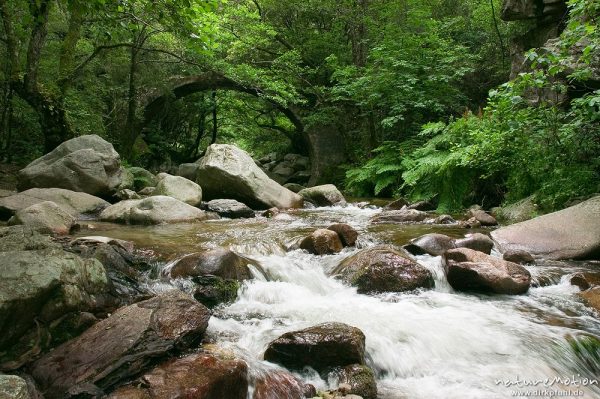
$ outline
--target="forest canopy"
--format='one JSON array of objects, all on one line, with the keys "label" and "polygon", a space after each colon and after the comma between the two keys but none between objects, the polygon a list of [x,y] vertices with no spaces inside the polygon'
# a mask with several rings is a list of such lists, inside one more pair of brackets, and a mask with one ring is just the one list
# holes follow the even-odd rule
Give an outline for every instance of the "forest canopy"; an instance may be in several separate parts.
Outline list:
[{"label": "forest canopy", "polygon": [[112,142],[127,163],[161,171],[199,158],[211,142],[235,143],[258,158],[274,152],[307,154],[315,164],[315,147],[328,147],[319,180],[343,185],[348,192],[358,196],[407,196],[410,200],[434,200],[441,211],[454,211],[475,203],[488,206],[510,203],[531,196],[546,210],[561,208],[573,200],[600,191],[600,84],[598,19],[600,8],[599,0],[569,0],[564,9],[519,16],[500,0],[288,0],[0,0],[1,105],[0,126],[0,155],[3,162],[25,164],[69,138],[85,134],[97,134]]}]

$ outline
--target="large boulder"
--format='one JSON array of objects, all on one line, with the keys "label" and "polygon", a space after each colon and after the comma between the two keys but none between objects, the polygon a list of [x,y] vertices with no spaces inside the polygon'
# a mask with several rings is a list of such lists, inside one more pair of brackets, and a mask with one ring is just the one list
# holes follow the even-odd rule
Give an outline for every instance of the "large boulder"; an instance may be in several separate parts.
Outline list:
[{"label": "large boulder", "polygon": [[195,353],[182,358],[169,360],[143,375],[131,384],[120,388],[108,396],[108,399],[139,399],[158,398],[205,399],[246,399],[248,392],[248,368],[245,362],[239,359],[222,357],[209,353]]},{"label": "large boulder", "polygon": [[35,187],[42,188],[61,188],[88,193],[96,196],[107,197],[115,193],[121,182],[120,157],[111,144],[103,139],[96,135],[87,135],[71,139],[61,144],[51,152],[39,158],[32,162],[19,172],[18,187],[20,191]]},{"label": "large boulder", "polygon": [[20,210],[9,221],[8,225],[25,225],[41,233],[50,234],[65,235],[69,233],[76,219],[53,202],[49,201],[44,201]]},{"label": "large boulder", "polygon": [[362,250],[342,261],[337,267],[332,270],[331,274],[340,278],[347,283],[357,287],[359,293],[396,292],[410,291],[419,288],[430,288],[434,286],[433,276],[428,269],[409,258],[406,254],[386,246],[379,246]]},{"label": "large boulder", "polygon": [[271,362],[280,364],[287,368],[294,370],[302,370],[305,366],[309,366],[319,372],[324,372],[335,367],[342,367],[352,364],[365,364],[365,337],[360,329],[341,323],[326,323],[307,328],[303,330],[286,333],[270,343],[264,355],[264,359]]},{"label": "large boulder", "polygon": [[16,226],[0,227],[0,252],[15,251],[24,251],[48,249],[61,249],[61,245],[54,241],[47,235],[43,235],[27,226],[21,225],[14,225]]},{"label": "large boulder", "polygon": [[531,274],[523,266],[473,250],[466,248],[458,248],[447,251],[443,256],[444,269],[449,283],[453,288],[459,291],[469,291],[504,294],[522,294],[528,291],[531,281]]},{"label": "large boulder", "polygon": [[375,224],[399,224],[418,223],[423,221],[428,218],[428,214],[426,212],[413,209],[402,209],[400,210],[384,211],[377,215],[372,218],[371,222]]},{"label": "large boulder", "polygon": [[200,167],[198,163],[186,163],[179,165],[179,166],[177,170],[177,175],[185,178],[191,181],[196,182],[198,177],[198,171]]},{"label": "large boulder", "polygon": [[210,217],[203,211],[199,209],[171,197],[165,196],[154,196],[139,200],[126,200],[110,206],[101,212],[99,218],[104,221],[120,223],[150,225],[168,223],[191,222],[205,220]]},{"label": "large boulder", "polygon": [[346,203],[346,201],[342,193],[338,190],[336,186],[332,184],[328,184],[324,185],[316,186],[301,190],[298,193],[304,200],[318,206],[325,206],[342,205]]},{"label": "large boulder", "polygon": [[165,294],[119,309],[107,318],[99,322],[78,337],[61,345],[35,362],[32,367],[32,374],[47,399],[58,398],[101,396],[120,382],[126,381],[144,371],[147,367],[168,356],[196,345],[202,337],[208,325],[210,314],[208,309],[183,293],[175,290]]},{"label": "large boulder", "polygon": [[219,216],[233,219],[242,218],[254,218],[255,214],[253,210],[244,204],[238,201],[230,199],[218,199],[216,200],[212,200],[205,204],[202,208],[212,212],[217,213]]},{"label": "large boulder", "polygon": [[161,177],[153,193],[156,196],[168,196],[193,206],[198,206],[202,200],[202,190],[200,186],[192,181],[180,176],[174,176],[167,174],[161,174]]},{"label": "large boulder", "polygon": [[511,250],[524,250],[536,257],[555,260],[574,259],[600,259],[600,195],[586,201],[563,210],[545,215],[526,221],[497,229],[490,234],[502,253]]},{"label": "large boulder", "polygon": [[198,174],[198,182],[202,187],[207,200],[225,198],[238,200],[254,208],[268,208],[272,207],[285,208],[294,208],[302,206],[302,198],[269,178],[255,163],[251,157],[244,151],[233,145],[219,144],[212,144],[208,149],[205,156],[201,159]]},{"label": "large boulder", "polygon": [[33,188],[8,197],[0,198],[0,219],[7,220],[19,210],[41,202],[48,201],[53,202],[69,214],[76,218],[82,215],[94,215],[110,205],[107,201],[89,194],[80,192],[57,188],[47,188],[45,189]]},{"label": "large boulder", "polygon": [[343,248],[343,244],[337,232],[327,229],[317,229],[308,236],[303,239],[300,244],[300,248],[305,250],[312,254],[321,255],[339,253]]},{"label": "large boulder", "polygon": [[12,251],[0,252],[0,313],[0,351],[6,350],[2,357],[2,369],[12,369],[20,366],[19,361],[13,362],[12,350],[19,350],[34,346],[37,342],[20,342],[26,333],[40,325],[47,324],[75,310],[85,311],[97,308],[108,288],[109,284],[105,270],[99,261],[89,259],[85,260],[76,255],[56,249],[42,249],[29,251]]},{"label": "large boulder", "polygon": [[0,375],[0,399],[30,399],[31,397],[28,389],[27,382],[22,378],[18,376],[14,375]]}]

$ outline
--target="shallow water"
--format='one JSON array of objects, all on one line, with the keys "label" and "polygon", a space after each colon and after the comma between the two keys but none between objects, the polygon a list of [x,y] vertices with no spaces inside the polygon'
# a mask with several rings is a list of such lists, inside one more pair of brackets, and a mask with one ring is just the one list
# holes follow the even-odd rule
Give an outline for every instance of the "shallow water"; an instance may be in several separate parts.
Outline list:
[{"label": "shallow water", "polygon": [[[159,267],[185,254],[221,246],[225,246],[260,261],[268,277],[261,275],[242,285],[237,302],[216,309],[207,332],[209,339],[229,347],[247,361],[255,374],[273,366],[260,360],[268,343],[285,332],[305,328],[322,322],[339,321],[358,327],[366,334],[367,363],[376,371],[380,398],[387,399],[413,398],[514,398],[513,391],[552,390],[581,390],[586,398],[600,397],[599,386],[577,386],[570,383],[523,388],[497,382],[554,378],[599,379],[600,361],[587,353],[581,343],[589,335],[600,339],[600,321],[578,298],[579,289],[569,284],[568,275],[581,270],[599,269],[600,265],[575,262],[541,263],[527,268],[542,285],[521,296],[492,296],[457,293],[446,283],[439,257],[421,256],[417,260],[434,273],[436,286],[433,290],[375,296],[359,295],[356,290],[328,277],[327,272],[358,249],[346,249],[338,255],[314,256],[298,250],[287,252],[286,248],[299,238],[318,227],[325,227],[335,222],[349,223],[360,232],[358,247],[363,248],[382,243],[404,244],[411,238],[433,231],[460,237],[469,231],[443,226],[419,225],[405,226],[399,225],[369,226],[369,219],[381,210],[349,206],[298,211],[269,220],[262,218],[251,220],[219,220],[190,225],[172,225],[149,227],[118,226],[104,223],[92,223],[93,234],[131,240],[163,257]],[[308,369],[302,376],[321,389],[332,387]],[[149,285],[155,291],[170,289],[170,284],[150,280]],[[91,235],[90,230],[84,230],[79,235]]]}]

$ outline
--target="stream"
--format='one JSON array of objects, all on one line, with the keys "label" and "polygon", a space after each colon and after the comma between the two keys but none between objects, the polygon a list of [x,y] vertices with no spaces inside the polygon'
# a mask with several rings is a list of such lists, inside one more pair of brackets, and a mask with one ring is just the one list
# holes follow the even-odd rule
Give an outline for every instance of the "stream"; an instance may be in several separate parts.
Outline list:
[{"label": "stream", "polygon": [[[224,219],[193,224],[180,224],[145,227],[92,222],[77,235],[101,235],[133,241],[138,248],[151,251],[160,258],[153,275],[183,255],[223,246],[257,260],[265,271],[242,285],[236,302],[215,308],[207,333],[208,340],[229,348],[248,363],[252,375],[277,367],[261,360],[268,343],[286,332],[306,328],[323,322],[338,321],[360,328],[366,336],[367,363],[376,373],[380,399],[420,398],[505,398],[514,396],[516,390],[546,389],[559,391],[570,390],[587,398],[600,397],[598,384],[600,360],[588,352],[589,336],[600,338],[600,322],[576,295],[579,289],[569,283],[569,275],[579,271],[598,269],[599,264],[591,262],[541,262],[527,267],[538,286],[519,296],[465,294],[456,292],[446,283],[440,257],[418,256],[417,261],[432,271],[435,281],[435,289],[400,294],[360,295],[352,288],[328,276],[327,272],[342,260],[361,249],[380,244],[403,245],[411,239],[430,232],[438,232],[454,237],[463,237],[469,230],[439,225],[369,225],[369,219],[382,210],[375,207],[363,209],[352,205],[291,211],[270,219],[263,218],[230,220]],[[351,224],[359,233],[357,248],[347,248],[337,255],[315,256],[300,250],[285,251],[290,244],[314,230],[339,222]],[[148,277],[147,286],[153,293],[177,288],[188,289],[191,283],[184,281],[171,282]],[[300,376],[321,390],[335,387],[335,381],[323,381],[315,371],[307,370]],[[560,383],[539,383],[533,387],[519,387],[520,383],[556,378],[571,379]]]}]

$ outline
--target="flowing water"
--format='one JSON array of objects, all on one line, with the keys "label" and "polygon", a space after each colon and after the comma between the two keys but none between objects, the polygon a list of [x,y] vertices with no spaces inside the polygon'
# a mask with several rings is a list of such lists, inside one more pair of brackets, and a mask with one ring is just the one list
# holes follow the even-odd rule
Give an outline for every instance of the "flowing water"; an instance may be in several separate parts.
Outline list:
[{"label": "flowing water", "polygon": [[[225,246],[259,261],[265,270],[242,286],[237,302],[216,309],[207,332],[209,339],[232,349],[249,364],[252,373],[257,374],[274,366],[260,360],[268,343],[285,332],[304,328],[324,322],[337,321],[359,327],[366,336],[367,363],[376,371],[380,399],[414,398],[501,398],[514,397],[513,393],[544,389],[563,392],[570,389],[586,398],[600,398],[599,380],[600,362],[596,337],[600,339],[600,322],[577,296],[578,288],[569,284],[569,275],[582,270],[599,270],[600,264],[576,262],[547,262],[528,267],[535,280],[544,283],[521,296],[478,295],[455,292],[445,280],[439,257],[421,256],[417,260],[432,271],[435,277],[435,289],[408,293],[371,296],[357,294],[356,290],[328,276],[327,272],[359,249],[383,243],[402,245],[412,238],[434,231],[457,237],[463,236],[467,230],[442,226],[420,225],[369,226],[369,219],[381,210],[350,206],[297,211],[290,214],[281,214],[274,219],[220,220],[191,225],[171,225],[152,227],[135,227],[96,223],[91,226],[95,234],[130,240],[162,257],[157,269],[186,254],[220,246]],[[317,227],[325,227],[336,222],[348,223],[360,232],[358,248],[346,249],[338,255],[316,256],[298,250],[286,251],[289,245]],[[301,376],[320,389],[335,388],[335,381],[323,381],[316,373],[307,370]],[[520,382],[575,377],[574,381],[523,388],[514,384]],[[147,282],[151,290],[158,291],[173,288],[172,283],[154,280]],[[86,229],[80,235],[91,235]]]}]

